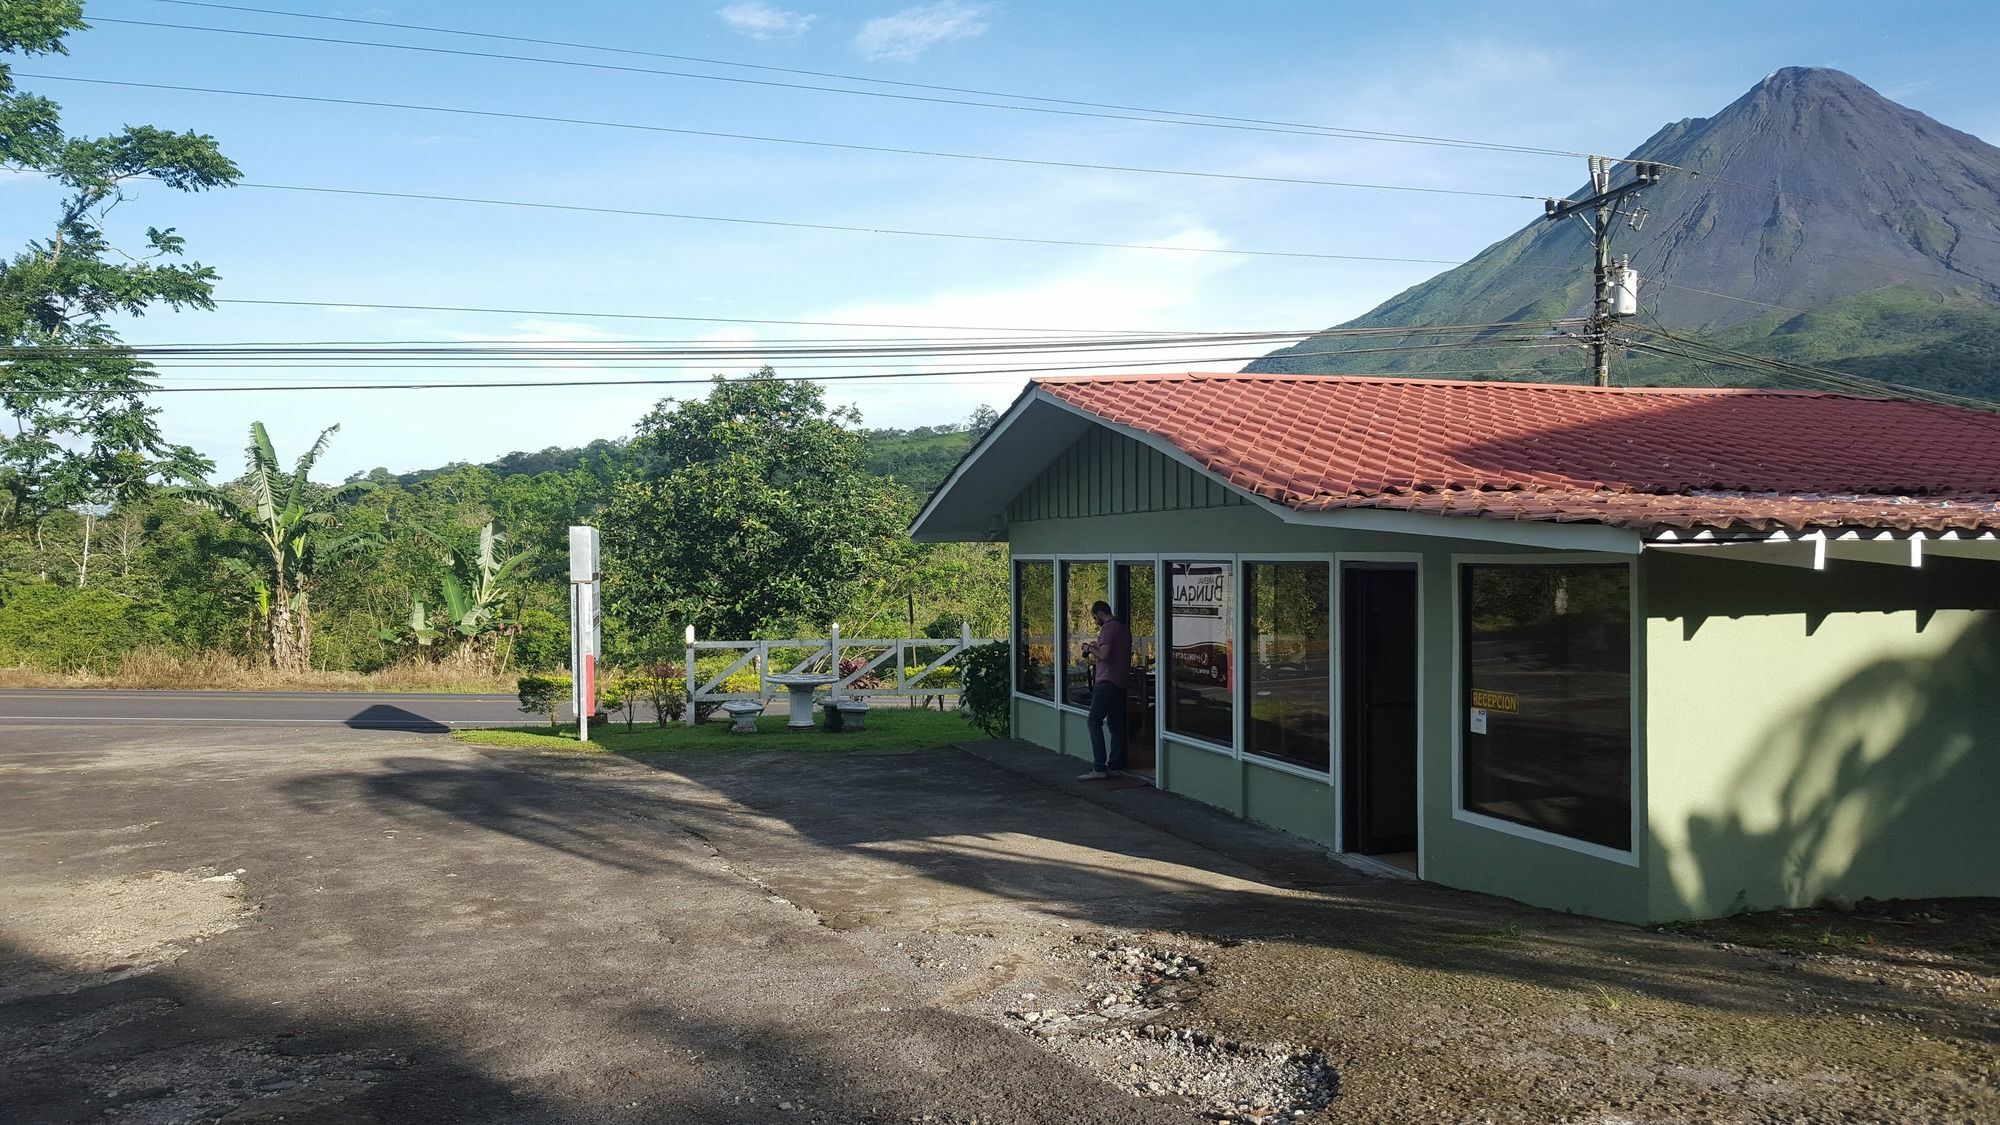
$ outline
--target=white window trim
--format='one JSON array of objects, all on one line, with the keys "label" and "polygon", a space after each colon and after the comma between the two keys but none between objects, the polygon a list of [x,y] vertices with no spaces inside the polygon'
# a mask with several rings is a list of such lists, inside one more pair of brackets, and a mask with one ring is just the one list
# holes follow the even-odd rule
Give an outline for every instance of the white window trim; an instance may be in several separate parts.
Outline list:
[{"label": "white window trim", "polygon": [[1332,782],[1330,771],[1323,771],[1246,751],[1242,758],[1246,765],[1295,776],[1331,786]]},{"label": "white window trim", "polygon": [[1237,756],[1231,747],[1201,739],[1197,736],[1190,736],[1170,732],[1162,735],[1162,742],[1168,742],[1181,746],[1202,750],[1235,760]]},{"label": "white window trim", "polygon": [[[1168,730],[1169,709],[1165,691],[1172,679],[1163,672],[1160,684],[1162,690],[1157,697],[1157,724],[1167,736],[1186,743],[1221,752],[1240,762],[1243,757],[1243,709],[1238,698],[1242,678],[1241,659],[1244,615],[1240,612],[1242,556],[1229,553],[1163,553],[1157,559],[1157,577],[1166,577],[1166,567],[1172,563],[1224,563],[1230,567],[1230,603],[1232,607],[1231,645],[1231,742],[1225,743],[1209,740],[1200,735]],[[1162,669],[1170,668],[1172,656],[1171,602],[1163,597],[1160,633],[1166,639]]]},{"label": "white window trim", "polygon": [[1067,664],[1065,652],[1070,642],[1063,598],[1066,591],[1063,579],[1063,566],[1073,563],[1101,563],[1106,565],[1106,582],[1108,595],[1115,564],[1110,556],[1085,555],[1055,555],[1055,605],[1058,627],[1056,651],[1057,659],[1054,675],[1057,697],[1054,703],[1060,711],[1088,718],[1090,708],[1067,702]]},{"label": "white window trim", "polygon": [[[1416,725],[1417,879],[1425,879],[1428,852],[1426,763],[1427,665],[1431,654],[1426,631],[1426,584],[1425,555],[1419,552],[1335,552],[1334,557],[1332,603],[1334,669],[1331,687],[1334,720],[1332,768],[1336,853],[1347,854],[1345,846],[1345,722],[1343,690],[1345,674],[1344,627],[1344,574],[1346,565],[1402,567],[1414,571],[1416,587]],[[1454,773],[1456,777],[1456,747],[1454,743]]]},{"label": "white window trim", "polygon": [[[1009,636],[1010,658],[1009,681],[1010,693],[1013,699],[1057,707],[1058,700],[1020,691],[1017,686],[1019,671],[1019,572],[1017,564],[1024,562],[1056,562],[1056,556],[1045,554],[1016,554],[1009,549],[1010,598],[1009,603]],[[1052,599],[1060,598],[1060,566],[1052,566]],[[1059,692],[1059,678],[1052,669],[1053,690]],[[1052,600],[1052,606],[1059,612],[1059,603]]]},{"label": "white window trim", "polygon": [[1164,747],[1164,711],[1162,701],[1163,675],[1166,663],[1161,658],[1161,641],[1164,635],[1162,593],[1159,578],[1161,571],[1161,556],[1145,554],[1115,554],[1110,557],[1113,594],[1115,590],[1116,568],[1121,565],[1150,565],[1153,570],[1154,582],[1153,615],[1154,622],[1153,713],[1153,762],[1155,786],[1164,791],[1168,785],[1168,769]]},{"label": "white window trim", "polygon": [[[1527,552],[1511,554],[1455,554],[1451,557],[1452,659],[1452,817],[1458,822],[1636,868],[1643,862],[1640,845],[1647,820],[1643,796],[1642,716],[1644,633],[1637,557],[1597,552]],[[1628,570],[1629,718],[1628,766],[1630,793],[1630,840],[1628,849],[1621,850],[1465,809],[1463,802],[1463,751],[1467,722],[1463,660],[1463,565],[1559,566],[1624,564]]]}]

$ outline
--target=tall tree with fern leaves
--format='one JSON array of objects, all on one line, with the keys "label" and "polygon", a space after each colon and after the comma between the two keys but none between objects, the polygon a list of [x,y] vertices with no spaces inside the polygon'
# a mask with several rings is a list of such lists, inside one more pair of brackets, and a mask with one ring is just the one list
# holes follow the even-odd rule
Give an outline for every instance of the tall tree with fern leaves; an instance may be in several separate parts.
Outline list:
[{"label": "tall tree with fern leaves", "polygon": [[243,479],[226,490],[199,484],[180,489],[183,495],[216,511],[251,534],[259,547],[245,569],[264,606],[268,649],[273,668],[286,672],[306,672],[312,668],[313,629],[311,595],[322,572],[380,541],[373,534],[342,529],[340,522],[341,507],[351,498],[376,487],[372,481],[357,480],[332,488],[313,484],[308,476],[339,426],[327,427],[289,473],[283,470],[262,422],[252,423]]},{"label": "tall tree with fern leaves", "polygon": [[163,479],[196,479],[211,466],[190,448],[165,441],[146,399],[151,368],[121,345],[110,318],[157,309],[210,308],[214,269],[182,259],[184,241],[169,227],[114,234],[108,224],[112,212],[140,183],[188,193],[226,186],[240,177],[211,136],[140,125],[97,138],[66,135],[57,103],[17,88],[7,58],[66,53],[65,37],[86,28],[77,0],[5,0],[0,3],[0,171],[40,176],[55,187],[56,202],[48,232],[0,263],[0,531],[34,526],[61,509],[117,502]]}]

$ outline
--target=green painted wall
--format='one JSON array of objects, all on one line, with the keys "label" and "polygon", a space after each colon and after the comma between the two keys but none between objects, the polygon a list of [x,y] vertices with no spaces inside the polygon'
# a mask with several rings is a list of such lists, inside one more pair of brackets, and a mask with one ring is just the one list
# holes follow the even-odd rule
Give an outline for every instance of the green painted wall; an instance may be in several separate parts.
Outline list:
[{"label": "green painted wall", "polygon": [[1064,753],[1088,762],[1091,757],[1087,716],[1073,711],[1065,710],[1061,713],[1062,731],[1062,742],[1059,747]]},{"label": "green painted wall", "polygon": [[1054,749],[1059,747],[1060,735],[1057,710],[1054,705],[1016,696],[1014,700],[1013,737]]},{"label": "green painted wall", "polygon": [[1828,892],[1851,896],[2000,895],[2000,819],[1992,805],[2000,791],[2000,726],[1993,707],[2000,678],[2000,588],[1990,564],[1931,557],[1920,569],[1835,561],[1823,572],[1705,559],[1647,556],[1647,575],[1651,918],[1668,919],[1810,903]]},{"label": "green painted wall", "polygon": [[1226,754],[1169,740],[1164,743],[1167,785],[1169,791],[1242,815],[1241,800],[1242,789],[1237,762]]},{"label": "green painted wall", "polygon": [[1335,847],[1333,790],[1328,781],[1311,779],[1261,766],[1251,759],[1244,759],[1243,783],[1244,816],[1312,840],[1330,848]]},{"label": "green painted wall", "polygon": [[1141,443],[1099,427],[1092,427],[1008,505],[1009,522],[1090,517],[1135,512],[1186,510],[1245,505],[1249,502],[1213,479]]}]

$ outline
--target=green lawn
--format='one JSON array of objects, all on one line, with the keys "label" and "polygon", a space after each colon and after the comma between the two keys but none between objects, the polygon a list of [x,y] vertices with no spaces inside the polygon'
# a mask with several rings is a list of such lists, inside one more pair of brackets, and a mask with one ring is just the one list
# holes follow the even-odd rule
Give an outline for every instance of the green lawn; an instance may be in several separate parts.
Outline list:
[{"label": "green lawn", "polygon": [[720,719],[689,727],[677,724],[666,728],[639,722],[628,732],[623,721],[592,725],[590,742],[578,743],[574,723],[554,728],[543,725],[503,728],[464,729],[453,732],[453,740],[480,745],[569,751],[596,750],[613,752],[766,751],[841,752],[867,750],[914,750],[941,746],[985,736],[954,711],[876,708],[867,717],[865,731],[830,733],[821,728],[793,733],[787,729],[783,713],[760,717],[758,734],[732,734]]}]

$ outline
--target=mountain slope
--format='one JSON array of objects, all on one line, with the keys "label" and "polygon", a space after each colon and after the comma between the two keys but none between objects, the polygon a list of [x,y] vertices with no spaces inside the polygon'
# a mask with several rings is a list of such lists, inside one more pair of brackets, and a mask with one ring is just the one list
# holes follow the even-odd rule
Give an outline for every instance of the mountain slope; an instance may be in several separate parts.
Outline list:
[{"label": "mountain slope", "polygon": [[[1905,353],[1894,366],[1923,384],[1929,348],[1958,359],[1989,352],[2000,323],[2000,149],[1890,101],[1848,75],[1827,69],[1791,68],[1774,73],[1714,117],[1672,123],[1632,151],[1630,158],[1663,162],[1700,173],[1672,172],[1642,195],[1648,221],[1639,232],[1621,226],[1613,237],[1613,254],[1628,254],[1642,278],[1640,325],[1693,331],[1760,352],[1802,345],[1795,337],[1829,328],[1799,316],[1841,305],[1833,319],[1870,344],[1857,352],[1808,347],[1824,361]],[[1590,306],[1590,239],[1581,222],[1535,220],[1467,262],[1399,295],[1346,326],[1484,323],[1584,315]],[[1344,357],[1302,354],[1383,345],[1314,337],[1250,364],[1249,371],[1405,371],[1481,367],[1514,377],[1575,377],[1584,361],[1569,349],[1503,347]],[[1655,382],[1702,381],[1684,365],[1650,365]],[[1983,394],[2000,396],[2000,369],[1972,364]],[[1419,344],[1438,340],[1419,335],[1397,342]],[[1913,315],[1912,302],[1936,315]]]}]

